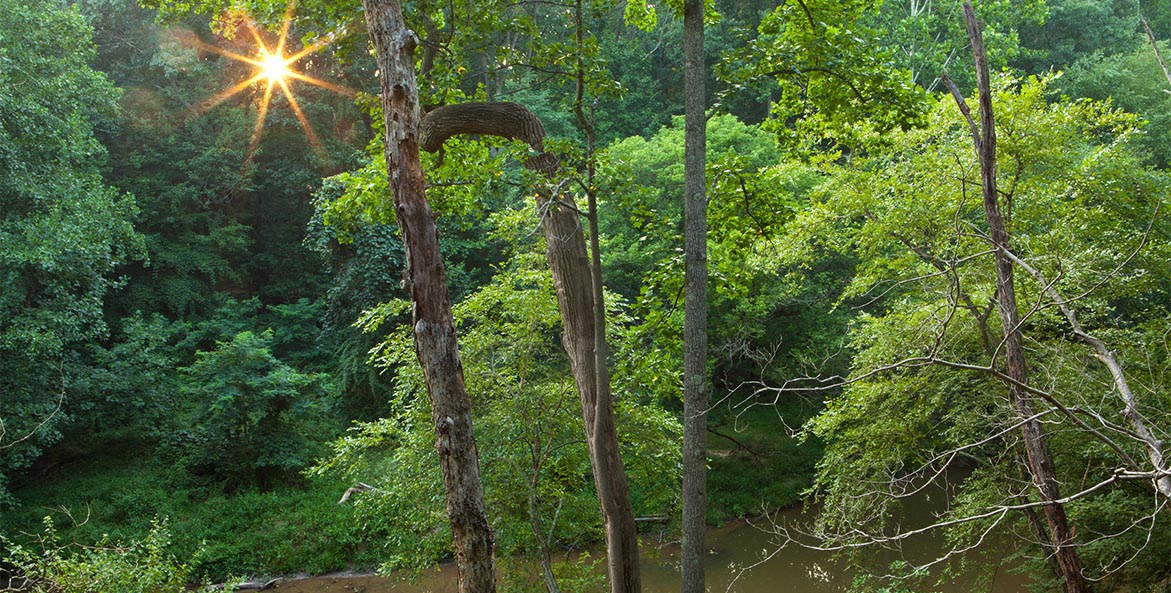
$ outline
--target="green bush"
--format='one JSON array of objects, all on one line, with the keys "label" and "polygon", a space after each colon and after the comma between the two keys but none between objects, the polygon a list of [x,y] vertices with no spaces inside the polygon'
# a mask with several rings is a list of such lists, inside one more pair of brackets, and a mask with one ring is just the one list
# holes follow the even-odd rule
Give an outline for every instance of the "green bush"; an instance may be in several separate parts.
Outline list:
[{"label": "green bush", "polygon": [[221,483],[230,491],[253,485],[267,488],[296,475],[299,470],[309,464],[314,454],[310,436],[314,431],[313,421],[324,404],[324,392],[319,377],[298,372],[272,355],[273,332],[242,331],[229,342],[219,342],[214,350],[197,352],[195,363],[185,369],[185,392],[193,409],[187,427],[168,435],[167,451],[193,474]]},{"label": "green bush", "polygon": [[126,544],[112,542],[106,537],[95,546],[82,546],[62,543],[52,519],[45,516],[43,532],[29,545],[18,545],[0,535],[5,551],[2,563],[11,566],[12,577],[28,579],[29,593],[184,593],[191,572],[188,564],[181,562],[166,551],[170,543],[170,535],[165,521],[154,521],[150,532],[143,538]]}]

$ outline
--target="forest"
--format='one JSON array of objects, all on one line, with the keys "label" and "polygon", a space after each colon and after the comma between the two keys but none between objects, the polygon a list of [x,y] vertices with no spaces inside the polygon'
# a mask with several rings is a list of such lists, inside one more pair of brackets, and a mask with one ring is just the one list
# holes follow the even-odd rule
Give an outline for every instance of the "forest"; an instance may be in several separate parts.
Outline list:
[{"label": "forest", "polygon": [[[1171,75],[1171,0],[1154,0],[607,0],[0,0],[0,591],[51,593],[181,592],[204,587],[288,587],[296,576],[379,573],[410,584],[441,569],[458,592],[826,591],[1171,592]],[[782,564],[826,583],[822,588],[748,585],[752,574]],[[760,534],[747,561],[724,555],[732,525]],[[812,550],[833,559],[802,566],[793,555]]]}]

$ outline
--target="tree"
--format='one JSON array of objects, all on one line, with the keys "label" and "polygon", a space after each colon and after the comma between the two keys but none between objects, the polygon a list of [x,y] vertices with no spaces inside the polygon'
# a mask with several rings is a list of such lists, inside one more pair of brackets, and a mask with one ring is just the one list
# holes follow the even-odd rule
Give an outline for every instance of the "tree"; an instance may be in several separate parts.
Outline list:
[{"label": "tree", "polygon": [[5,395],[0,427],[0,499],[6,498],[6,477],[34,460],[41,447],[56,440],[60,423],[70,412],[69,374],[75,347],[106,335],[103,306],[109,292],[119,284],[112,271],[120,264],[142,255],[141,237],[132,230],[135,200],[108,187],[99,175],[105,153],[94,137],[94,126],[113,115],[117,92],[107,79],[87,64],[93,56],[89,27],[77,12],[54,3],[23,3],[6,0],[0,3],[0,37],[6,41],[0,55],[0,157],[0,285],[0,392]]},{"label": "tree", "polygon": [[492,593],[495,589],[493,538],[487,521],[479,472],[479,457],[473,434],[471,404],[466,392],[434,218],[424,193],[425,181],[419,157],[418,131],[420,111],[414,59],[417,38],[406,28],[398,0],[363,0],[366,21],[377,56],[382,86],[381,100],[384,117],[384,155],[397,218],[403,237],[407,263],[405,283],[409,283],[416,350],[432,402],[432,417],[447,494],[447,512],[451,522],[461,593]]},{"label": "tree", "polygon": [[982,39],[982,28],[970,3],[964,2],[964,13],[975,62],[980,124],[975,123],[961,95],[955,87],[950,87],[960,108],[968,119],[979,164],[983,208],[988,226],[988,236],[994,250],[997,306],[1002,328],[1006,390],[1019,420],[1029,472],[1038,491],[1049,534],[1049,540],[1066,593],[1080,593],[1089,591],[1089,584],[1084,574],[1081,560],[1072,544],[1072,538],[1051,455],[1039,420],[1033,394],[1028,391],[1028,371],[1021,333],[1021,321],[1014,278],[1015,265],[1010,256],[1013,250],[1000,205],[1001,198],[997,186],[996,137],[989,70]]},{"label": "tree", "polygon": [[924,93],[914,82],[912,72],[892,56],[894,49],[882,41],[882,30],[875,27],[870,3],[857,0],[840,1],[787,0],[764,16],[758,28],[758,36],[743,47],[729,53],[716,73],[733,85],[732,92],[742,91],[763,83],[779,85],[770,106],[770,117],[761,127],[776,133],[785,146],[809,157],[837,149],[856,150],[863,147],[859,143],[869,130],[907,129],[919,125]]},{"label": "tree", "polygon": [[[1014,284],[1022,310],[1016,327],[1029,358],[1028,384],[1016,383],[1004,367],[1004,324],[1000,318],[995,251],[982,201],[973,199],[979,170],[968,127],[949,97],[940,97],[925,129],[888,134],[889,148],[832,168],[833,179],[789,228],[806,256],[843,249],[855,254],[859,262],[844,296],[864,308],[854,320],[847,346],[855,353],[849,377],[806,384],[791,375],[790,390],[841,388],[806,430],[826,441],[826,454],[819,464],[816,491],[825,508],[818,525],[822,548],[857,549],[876,543],[894,545],[902,538],[933,529],[947,529],[950,545],[943,557],[977,545],[993,531],[1012,533],[1041,563],[1054,552],[1043,509],[1056,501],[1067,508],[1075,547],[1088,578],[1147,583],[1165,578],[1166,541],[1159,530],[1166,517],[1159,481],[1167,469],[1131,417],[1140,417],[1149,432],[1157,433],[1168,424],[1161,374],[1166,367],[1165,347],[1151,345],[1148,326],[1166,324],[1166,241],[1160,201],[1167,175],[1143,164],[1138,118],[1092,101],[1050,101],[1045,80],[1002,80],[992,86],[998,153],[998,196],[1013,251],[1005,252],[1021,273]],[[1030,395],[1042,424],[1062,498],[1045,499],[1029,470],[1021,428],[1028,423],[1007,395],[1010,383]],[[958,484],[946,515],[935,525],[891,528],[888,512],[929,481],[942,482],[955,478],[945,467],[972,472]],[[1128,381],[1148,386],[1130,402],[1092,337],[1102,340],[1121,362]],[[925,561],[895,571],[902,576],[922,568]],[[1150,350],[1142,363],[1128,357]]]},{"label": "tree", "polygon": [[[1158,62],[1158,58],[1150,46],[1133,48],[1127,51],[1110,55],[1096,53],[1084,57],[1068,68],[1062,77],[1054,81],[1054,85],[1062,92],[1074,97],[1085,97],[1100,101],[1110,98],[1116,106],[1129,112],[1141,114],[1149,123],[1140,140],[1146,147],[1152,164],[1164,167],[1171,165],[1171,102],[1167,92],[1171,86]],[[1171,48],[1166,41],[1159,43],[1163,55],[1171,55]]]},{"label": "tree", "polygon": [[[556,558],[557,549],[598,538],[602,524],[582,418],[567,355],[557,341],[562,323],[544,253],[543,237],[531,234],[531,205],[521,205],[492,215],[494,235],[508,237],[507,258],[491,281],[454,307],[476,417],[477,439],[484,453],[485,496],[501,559],[503,587],[515,572],[524,584],[540,570],[547,592],[571,587],[564,579],[566,564]],[[429,414],[419,369],[410,363],[409,334],[396,330],[374,353],[378,366],[395,371],[395,416],[363,425],[335,445],[335,455],[320,468],[375,487],[355,500],[363,524],[390,531],[386,540],[387,569],[427,568],[446,553],[449,535],[436,529],[442,520],[431,506],[443,489],[439,478],[427,470],[435,453],[422,426]],[[619,402],[616,419],[624,450],[636,452],[626,466],[637,488],[634,506],[640,516],[665,514],[677,501],[679,423],[649,398],[632,395]],[[400,302],[383,305],[366,317],[367,326],[391,322],[406,305]],[[638,337],[611,322],[611,342],[623,346]],[[621,319],[620,304],[609,311],[613,321]]]},{"label": "tree", "polygon": [[[1096,2],[1080,0],[1050,0],[1045,3],[1045,19],[1019,27],[1020,45],[1028,50],[1012,61],[1029,72],[1042,73],[1051,70],[1064,70],[1073,65],[1079,58],[1101,52],[1110,53],[1129,50],[1139,44],[1141,37],[1140,8],[1146,8],[1146,4],[1129,0],[1107,0]],[[1092,28],[1083,25],[1090,22],[1096,23]]]},{"label": "tree", "polygon": [[184,370],[184,393],[189,400],[190,419],[173,434],[167,435],[168,447],[191,474],[216,482],[223,482],[228,491],[237,491],[246,486],[271,487],[309,465],[313,452],[306,444],[312,417],[320,415],[322,389],[318,378],[299,372],[275,358],[271,351],[273,332],[258,334],[245,330],[226,341],[219,342],[214,350],[197,352],[194,364]]},{"label": "tree", "polygon": [[[974,88],[975,81],[971,55],[967,50],[969,42],[962,14],[962,0],[897,0],[885,3],[865,17],[866,22],[880,32],[882,46],[895,50],[888,55],[899,67],[906,68],[917,85],[934,92],[942,91],[941,75],[947,71],[963,90]],[[1023,47],[1021,31],[1031,31],[1041,27],[1055,2],[1038,0],[982,0],[978,6],[981,16],[989,25],[984,33],[991,69],[996,70],[1028,61],[1045,52]],[[1074,22],[1092,22],[1087,19]]]},{"label": "tree", "polygon": [[707,338],[707,191],[705,179],[706,163],[706,98],[704,81],[706,72],[703,56],[705,0],[685,0],[683,10],[683,51],[685,58],[684,106],[685,110],[684,202],[685,306],[684,334],[683,409],[684,423],[682,509],[682,593],[703,593],[707,496],[706,491],[708,379]]},{"label": "tree", "polygon": [[[578,209],[567,192],[561,192],[560,185],[540,192],[537,205],[546,239],[546,256],[551,272],[563,323],[562,343],[570,359],[570,367],[577,387],[598,500],[603,516],[611,591],[640,591],[637,531],[630,499],[629,489],[615,425],[608,362],[605,315],[595,201],[592,189],[586,189],[592,215],[590,219],[592,255],[588,255]],[[421,136],[424,149],[438,151],[449,137],[459,134],[475,133],[524,140],[537,154],[526,161],[526,165],[548,177],[555,174],[559,166],[559,157],[544,150],[544,130],[539,119],[525,107],[512,103],[468,103],[441,107],[427,115]],[[578,61],[578,119],[586,130],[592,153],[592,132],[579,104],[584,88],[584,67]],[[586,186],[592,188],[593,164],[588,162]]]}]

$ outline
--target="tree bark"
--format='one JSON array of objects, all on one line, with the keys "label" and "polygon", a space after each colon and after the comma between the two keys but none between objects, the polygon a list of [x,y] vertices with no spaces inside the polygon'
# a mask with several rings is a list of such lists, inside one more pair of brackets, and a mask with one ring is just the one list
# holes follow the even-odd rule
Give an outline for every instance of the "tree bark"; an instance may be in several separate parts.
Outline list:
[{"label": "tree bark", "polygon": [[685,269],[683,426],[681,593],[705,593],[705,560],[707,420],[707,214],[705,172],[706,159],[705,76],[703,55],[704,33],[704,0],[685,0],[683,9],[684,95],[685,121],[684,238]]},{"label": "tree bark", "polygon": [[637,534],[624,467],[619,451],[608,381],[599,381],[593,281],[578,212],[551,198],[543,219],[547,248],[547,258],[551,268],[564,328],[562,341],[578,388],[593,474],[604,523],[607,549],[607,564],[611,593],[636,593],[641,590],[639,570]]},{"label": "tree bark", "polygon": [[405,25],[398,0],[362,0],[380,71],[385,130],[385,157],[398,223],[402,232],[407,261],[407,284],[411,295],[416,353],[420,362],[431,401],[436,440],[446,492],[446,509],[452,529],[460,593],[494,593],[493,537],[487,522],[478,465],[478,454],[473,433],[470,399],[467,395],[434,218],[424,193],[425,181],[419,155],[418,132],[420,118],[414,56],[417,38]]},{"label": "tree bark", "polygon": [[[600,264],[594,267],[587,251],[580,214],[572,204],[561,202],[561,196],[543,192],[538,202],[546,241],[546,254],[553,278],[563,325],[562,343],[567,353],[579,395],[591,464],[605,529],[608,573],[611,593],[636,593],[641,590],[637,533],[624,466],[620,453],[614,420],[609,377],[606,367],[605,333]],[[438,150],[446,138],[463,133],[491,135],[524,140],[537,153],[525,165],[550,177],[557,169],[558,158],[543,149],[544,130],[538,118],[527,109],[517,104],[489,103],[454,105],[429,112],[422,126],[427,132],[428,141],[423,146],[431,151]]]},{"label": "tree bark", "polygon": [[1013,382],[1007,385],[1009,397],[1019,418],[1023,420],[1035,418],[1023,423],[1021,430],[1031,477],[1042,501],[1048,503],[1042,508],[1066,593],[1082,593],[1091,590],[1083,573],[1081,561],[1075,547],[1063,504],[1056,502],[1061,496],[1052,461],[1040,423],[1035,419],[1036,411],[1033,397],[1018,386],[1027,385],[1028,377],[1014,283],[1014,265],[1010,257],[1010,237],[999,208],[996,179],[996,138],[988,67],[982,41],[981,28],[970,2],[965,2],[963,8],[976,66],[980,122],[978,135],[973,138],[980,165],[982,196],[991,239],[996,248],[994,256],[997,276],[997,296],[1004,337],[1005,370]]},{"label": "tree bark", "polygon": [[[566,231],[565,220],[553,221],[546,216],[547,252],[566,330],[563,339],[567,352],[574,351],[570,356],[579,390],[596,489],[603,517],[607,550],[607,568],[611,593],[639,593],[641,589],[637,528],[631,503],[624,465],[620,453],[614,422],[606,337],[606,315],[599,238],[597,201],[594,186],[596,137],[592,116],[588,117],[584,103],[586,66],[583,59],[585,30],[583,0],[575,0],[575,39],[576,47],[574,112],[587,140],[586,167],[586,192],[589,211],[586,217],[590,231],[590,257],[587,271],[591,284],[590,300],[573,307],[561,306],[581,298],[571,289],[578,280],[560,282],[557,276],[582,276],[578,251],[585,246],[572,245]],[[591,323],[570,324],[567,316],[591,313],[592,335],[587,328]],[[553,249],[565,249],[568,256],[555,266]],[[553,210],[564,210],[553,203]],[[581,238],[580,229],[573,234]]]}]

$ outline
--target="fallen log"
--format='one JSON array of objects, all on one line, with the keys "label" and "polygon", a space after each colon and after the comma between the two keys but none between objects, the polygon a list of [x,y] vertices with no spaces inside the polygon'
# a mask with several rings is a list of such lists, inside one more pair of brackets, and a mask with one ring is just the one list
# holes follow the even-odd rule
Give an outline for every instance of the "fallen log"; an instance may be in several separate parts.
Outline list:
[{"label": "fallen log", "polygon": [[285,580],[282,576],[267,581],[253,580],[235,584],[215,584],[204,588],[204,591],[235,591],[258,590],[265,590],[270,588],[279,582]]}]

